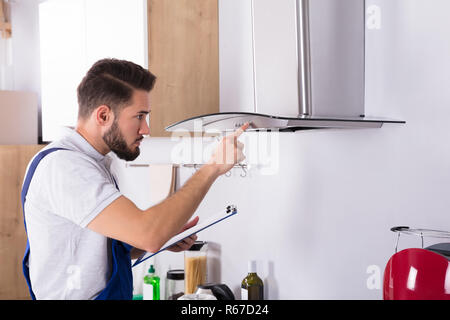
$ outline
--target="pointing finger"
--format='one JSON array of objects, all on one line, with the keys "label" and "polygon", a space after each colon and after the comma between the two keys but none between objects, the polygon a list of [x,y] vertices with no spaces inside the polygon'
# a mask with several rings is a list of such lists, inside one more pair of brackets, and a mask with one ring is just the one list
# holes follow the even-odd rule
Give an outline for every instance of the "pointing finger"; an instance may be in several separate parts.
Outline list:
[{"label": "pointing finger", "polygon": [[235,131],[232,135],[235,137],[239,137],[249,126],[250,125],[249,122],[246,122],[246,123]]}]

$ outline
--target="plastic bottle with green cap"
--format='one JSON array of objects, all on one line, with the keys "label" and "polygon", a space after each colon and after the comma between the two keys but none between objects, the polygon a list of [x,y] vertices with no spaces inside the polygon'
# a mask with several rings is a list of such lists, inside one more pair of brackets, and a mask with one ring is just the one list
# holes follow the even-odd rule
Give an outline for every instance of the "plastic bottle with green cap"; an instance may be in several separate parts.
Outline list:
[{"label": "plastic bottle with green cap", "polygon": [[160,279],[155,273],[155,269],[153,265],[151,265],[148,271],[148,274],[144,277],[143,292],[143,299],[146,300],[160,300]]}]

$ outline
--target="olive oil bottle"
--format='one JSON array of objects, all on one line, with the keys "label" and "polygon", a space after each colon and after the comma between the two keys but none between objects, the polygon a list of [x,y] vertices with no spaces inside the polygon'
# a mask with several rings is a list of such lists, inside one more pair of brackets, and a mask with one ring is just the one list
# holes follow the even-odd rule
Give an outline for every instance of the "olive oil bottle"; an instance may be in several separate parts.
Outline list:
[{"label": "olive oil bottle", "polygon": [[263,281],[259,277],[256,272],[256,261],[252,260],[248,262],[248,275],[242,280],[241,287],[241,300],[264,300],[264,288]]}]

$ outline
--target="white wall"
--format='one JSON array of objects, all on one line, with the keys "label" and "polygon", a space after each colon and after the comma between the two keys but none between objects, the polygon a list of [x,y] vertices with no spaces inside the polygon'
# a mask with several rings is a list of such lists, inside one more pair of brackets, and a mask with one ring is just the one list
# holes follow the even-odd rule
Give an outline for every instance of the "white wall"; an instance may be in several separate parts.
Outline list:
[{"label": "white wall", "polygon": [[[407,125],[386,125],[379,129],[319,130],[280,134],[279,149],[280,169],[276,175],[263,175],[252,169],[246,178],[239,177],[239,169],[234,169],[232,178],[220,177],[212,187],[196,213],[201,216],[216,212],[228,204],[237,204],[239,214],[211,230],[200,233],[198,238],[220,244],[220,280],[230,286],[239,297],[239,283],[246,274],[247,260],[253,258],[258,260],[258,272],[266,281],[267,297],[273,299],[382,299],[382,279],[384,267],[394,251],[396,236],[388,229],[398,225],[445,230],[450,230],[449,208],[450,200],[447,194],[450,189],[450,157],[448,120],[450,116],[450,72],[448,30],[445,14],[450,8],[450,4],[444,0],[430,2],[423,0],[370,0],[367,5],[377,4],[382,9],[381,29],[370,29],[367,34],[366,115],[390,117],[405,120]],[[172,143],[163,139],[146,139],[142,145],[143,155],[135,161],[144,162],[165,155],[169,161]],[[182,254],[165,253],[157,258],[163,272],[164,262],[176,259],[182,266]],[[399,250],[411,246],[420,247],[420,239],[401,236]],[[145,192],[136,181],[135,196],[145,198]],[[183,180],[190,176],[192,169],[182,169]],[[377,285],[376,279],[380,280],[379,289],[368,289]],[[425,245],[439,241],[425,239]]]}]

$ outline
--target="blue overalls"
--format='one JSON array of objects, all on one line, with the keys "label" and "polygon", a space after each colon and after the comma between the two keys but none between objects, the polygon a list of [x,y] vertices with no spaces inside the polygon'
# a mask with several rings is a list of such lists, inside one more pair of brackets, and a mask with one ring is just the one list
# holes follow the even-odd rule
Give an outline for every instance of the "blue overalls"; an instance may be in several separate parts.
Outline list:
[{"label": "blue overalls", "polygon": [[[111,247],[112,249],[112,270],[111,277],[102,292],[97,296],[96,300],[131,300],[132,298],[133,287],[130,252],[133,247],[114,239],[112,239]],[[21,198],[23,210],[25,230],[26,232],[25,211],[25,201],[29,186],[35,171],[39,163],[44,157],[52,152],[59,150],[69,150],[62,148],[50,148],[39,153],[33,160],[30,166],[22,188]],[[30,250],[29,242],[27,237],[27,242],[25,254],[23,260],[23,272],[28,285],[31,297],[34,301],[36,298],[31,287],[31,283],[29,273],[28,261]]]}]

